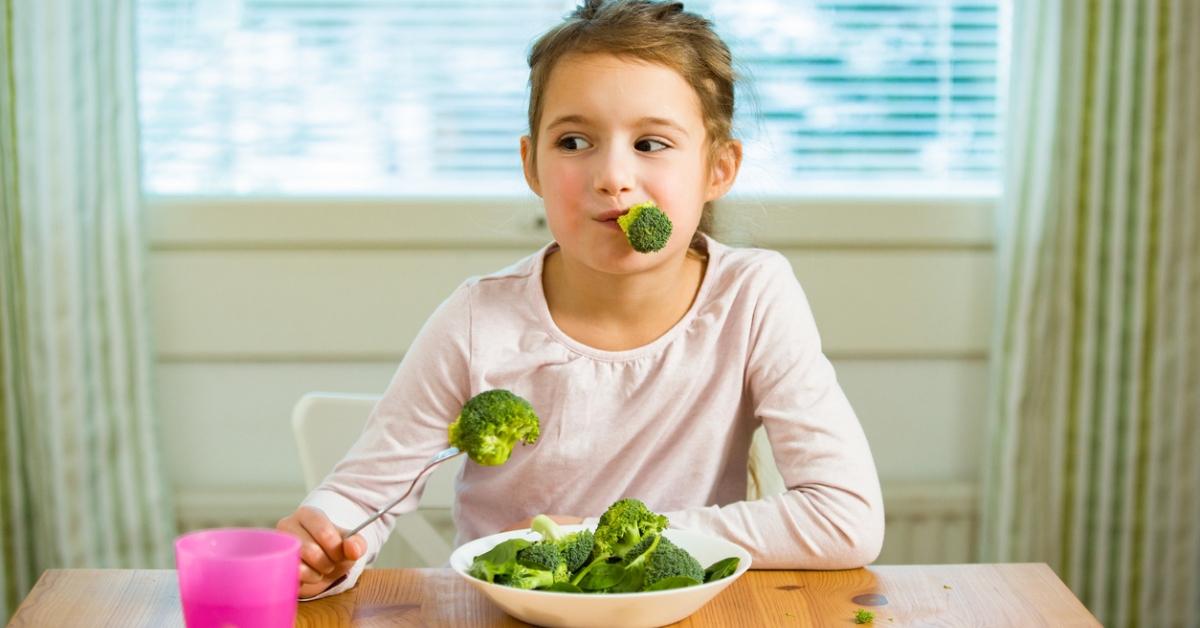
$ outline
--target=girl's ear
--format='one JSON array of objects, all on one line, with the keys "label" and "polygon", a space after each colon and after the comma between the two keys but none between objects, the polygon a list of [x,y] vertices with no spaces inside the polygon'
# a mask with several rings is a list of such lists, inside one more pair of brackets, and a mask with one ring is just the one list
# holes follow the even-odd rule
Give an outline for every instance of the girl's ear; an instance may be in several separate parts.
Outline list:
[{"label": "girl's ear", "polygon": [[520,153],[525,179],[529,187],[537,196],[541,197],[540,185],[537,179],[536,167],[533,161],[534,152],[531,137],[527,135],[520,138]]},{"label": "girl's ear", "polygon": [[711,168],[705,196],[706,202],[715,200],[725,195],[732,186],[740,169],[743,155],[743,148],[740,140],[730,140],[716,152]]}]

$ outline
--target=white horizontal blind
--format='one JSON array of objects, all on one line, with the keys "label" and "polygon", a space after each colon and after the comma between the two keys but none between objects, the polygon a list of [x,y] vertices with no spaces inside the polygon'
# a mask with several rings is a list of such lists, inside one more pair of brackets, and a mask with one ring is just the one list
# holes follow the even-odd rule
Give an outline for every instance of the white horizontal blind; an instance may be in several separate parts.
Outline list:
[{"label": "white horizontal blind", "polygon": [[[139,81],[145,188],[151,194],[407,195],[516,193],[523,190],[517,147],[519,136],[527,132],[527,54],[530,43],[577,3],[552,0],[139,0]],[[749,81],[741,94],[736,130],[747,142],[747,160],[739,187],[752,193],[800,194],[823,185],[898,182],[927,194],[973,186],[993,190],[997,179],[997,0],[703,0],[685,5],[713,19]]]}]

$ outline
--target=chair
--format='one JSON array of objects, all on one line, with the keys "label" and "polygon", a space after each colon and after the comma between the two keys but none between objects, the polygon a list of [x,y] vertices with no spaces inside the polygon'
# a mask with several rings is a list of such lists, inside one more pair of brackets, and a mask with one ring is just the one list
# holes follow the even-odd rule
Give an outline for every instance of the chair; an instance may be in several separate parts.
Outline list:
[{"label": "chair", "polygon": [[[361,433],[368,416],[378,400],[378,395],[313,392],[303,395],[293,408],[292,423],[307,491],[315,488],[343,457]],[[454,498],[454,477],[463,463],[464,456],[441,464],[429,473],[417,510],[397,519],[392,534],[373,564],[378,567],[432,567],[446,564],[452,551],[454,531],[451,509]]]},{"label": "chair", "polygon": [[[311,490],[329,473],[358,437],[371,410],[379,399],[378,395],[313,392],[306,394],[294,406],[292,422],[307,490]],[[450,510],[454,499],[454,478],[466,457],[461,457],[437,467],[431,471],[417,510],[397,519],[393,533],[375,562],[377,567],[423,567],[444,565],[449,559],[454,531]],[[747,498],[751,500],[783,492],[786,486],[774,462],[772,450],[762,427],[755,432],[750,451]]]}]

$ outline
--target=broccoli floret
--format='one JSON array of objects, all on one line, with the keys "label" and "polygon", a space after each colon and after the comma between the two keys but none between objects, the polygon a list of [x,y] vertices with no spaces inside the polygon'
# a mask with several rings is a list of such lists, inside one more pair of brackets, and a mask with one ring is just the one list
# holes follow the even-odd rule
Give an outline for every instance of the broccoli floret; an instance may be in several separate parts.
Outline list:
[{"label": "broccoli floret", "polygon": [[627,563],[632,560],[645,554],[648,550],[657,545],[661,537],[657,534],[648,534],[642,538],[640,542],[632,548],[625,554],[624,559]]},{"label": "broccoli floret", "polygon": [[583,566],[592,553],[594,545],[594,534],[589,530],[583,530],[568,534],[563,532],[560,526],[552,519],[545,515],[537,515],[532,521],[531,526],[533,530],[541,534],[546,541],[555,543],[567,564],[568,570],[573,573]]},{"label": "broccoli floret", "polygon": [[632,558],[631,549],[645,550],[645,545],[670,525],[668,519],[651,511],[644,503],[637,499],[627,498],[613,503],[599,519],[594,536],[594,544],[590,562],[573,576],[571,582],[577,585],[582,582],[588,571],[612,559],[626,560],[627,556]]},{"label": "broccoli floret", "polygon": [[556,572],[529,567],[521,563],[517,563],[508,579],[500,583],[512,587],[522,589],[537,589],[546,588],[560,581],[556,579]]},{"label": "broccoli floret", "polygon": [[604,557],[614,556],[624,558],[627,552],[638,544],[647,534],[659,534],[669,526],[667,517],[654,513],[641,500],[626,498],[613,503],[599,519],[595,534],[595,550],[598,555]]},{"label": "broccoli floret", "polygon": [[618,224],[635,250],[642,253],[648,253],[660,250],[667,244],[672,231],[672,223],[668,216],[653,202],[647,202],[632,206],[627,213],[617,218]]},{"label": "broccoli floret", "polygon": [[615,593],[641,591],[647,583],[646,579],[648,574],[647,569],[662,542],[667,542],[660,534],[648,534],[633,548],[626,555],[626,560],[624,564],[624,573],[621,580],[609,590]]},{"label": "broccoli floret", "polygon": [[663,537],[655,549],[648,556],[645,567],[644,587],[651,587],[657,582],[666,578],[680,576],[693,579],[698,584],[705,582],[705,570],[690,553]]},{"label": "broccoli floret", "polygon": [[515,444],[519,440],[526,444],[534,444],[540,435],[538,417],[528,401],[506,390],[498,389],[483,392],[468,400],[457,418],[449,427],[450,444],[467,453],[472,460],[481,465],[500,465],[507,461]]},{"label": "broccoli floret", "polygon": [[588,560],[594,549],[594,534],[589,530],[581,530],[566,537],[558,542],[560,551],[566,561],[569,571],[573,573],[581,568]]},{"label": "broccoli floret", "polygon": [[514,572],[515,578],[508,584],[521,588],[538,588],[547,587],[554,583],[565,582],[569,579],[569,573],[566,562],[555,544],[548,542],[539,542],[518,551],[516,556],[518,567]]}]

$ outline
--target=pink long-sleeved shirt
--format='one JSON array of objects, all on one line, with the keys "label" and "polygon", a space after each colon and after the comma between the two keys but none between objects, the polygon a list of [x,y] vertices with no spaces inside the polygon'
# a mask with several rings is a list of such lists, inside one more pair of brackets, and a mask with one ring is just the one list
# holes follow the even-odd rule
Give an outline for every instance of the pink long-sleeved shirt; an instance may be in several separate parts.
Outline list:
[{"label": "pink long-sleeved shirt", "polygon": [[[635,497],[669,518],[672,527],[709,531],[741,545],[751,553],[754,568],[851,569],[875,560],[883,543],[884,517],[878,477],[866,437],[823,352],[811,310],[786,258],[773,251],[729,247],[705,236],[709,262],[697,295],[688,313],[661,337],[642,347],[624,351],[601,351],[570,338],[553,323],[541,285],[543,260],[555,243],[499,272],[465,281],[425,322],[354,447],[303,503],[324,510],[334,523],[348,529],[392,499],[434,453],[448,446],[447,428],[468,398],[487,389],[506,388],[530,401],[541,420],[541,439],[533,446],[517,445],[506,464],[490,468],[467,461],[456,480],[455,520],[459,543],[498,531],[504,526],[543,512],[596,517],[618,498]],[[748,453],[753,431],[764,424],[787,492],[746,502]],[[348,589],[378,552],[397,517],[416,508],[422,484],[409,498],[363,531],[369,551],[344,580],[319,597]]]}]

